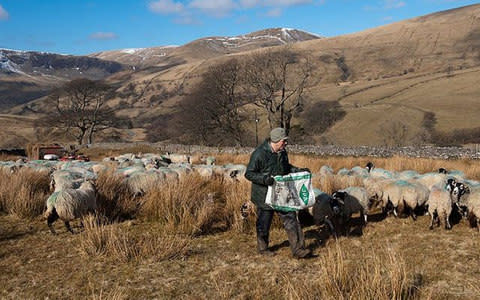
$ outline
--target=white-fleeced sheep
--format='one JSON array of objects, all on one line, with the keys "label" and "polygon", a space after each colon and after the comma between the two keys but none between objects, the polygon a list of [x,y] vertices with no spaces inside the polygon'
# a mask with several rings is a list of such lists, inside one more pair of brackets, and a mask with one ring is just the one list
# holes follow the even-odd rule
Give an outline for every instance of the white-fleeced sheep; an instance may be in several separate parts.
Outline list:
[{"label": "white-fleeced sheep", "polygon": [[66,189],[55,192],[46,200],[47,208],[45,215],[47,218],[47,224],[52,234],[56,233],[53,227],[53,223],[58,219],[63,220],[68,231],[74,233],[70,226],[69,222],[77,218],[79,218],[89,213],[94,213],[96,210],[96,189],[94,184],[90,181],[84,181],[78,189]]},{"label": "white-fleeced sheep", "polygon": [[419,208],[424,208],[430,194],[430,190],[422,184],[418,182],[399,181],[404,184],[402,186],[402,196],[404,203],[405,209],[408,209],[411,217],[416,221],[416,215],[415,210]]},{"label": "white-fleeced sheep", "polygon": [[168,153],[164,156],[163,157],[165,158],[169,160],[170,160],[171,163],[186,163],[191,164],[191,156],[190,156],[183,154],[176,154]]},{"label": "white-fleeced sheep", "polygon": [[129,176],[125,178],[125,181],[128,186],[134,197],[143,196],[147,193],[153,189],[165,180],[165,175],[163,172],[159,172],[155,169],[144,172],[140,172],[134,173]]},{"label": "white-fleeced sheep", "polygon": [[453,199],[452,192],[448,190],[444,183],[439,184],[435,185],[431,188],[428,200],[428,211],[431,217],[431,223],[429,228],[432,229],[435,222],[440,227],[440,218],[444,219],[445,229],[451,229],[452,227],[449,221],[449,218],[452,211]]},{"label": "white-fleeced sheep", "polygon": [[80,187],[81,183],[85,181],[85,180],[81,174],[75,172],[71,172],[68,170],[58,170],[53,172],[50,176],[50,190],[57,192],[66,189],[75,189]]},{"label": "white-fleeced sheep", "polygon": [[469,221],[471,227],[476,227],[480,233],[480,188],[476,187],[472,188],[466,186],[462,183],[458,183],[454,189],[452,194],[458,199],[457,203],[460,209],[465,212],[465,215]]},{"label": "white-fleeced sheep", "polygon": [[334,174],[334,172],[333,168],[327,165],[322,165],[318,173],[319,173],[320,176],[333,176]]}]

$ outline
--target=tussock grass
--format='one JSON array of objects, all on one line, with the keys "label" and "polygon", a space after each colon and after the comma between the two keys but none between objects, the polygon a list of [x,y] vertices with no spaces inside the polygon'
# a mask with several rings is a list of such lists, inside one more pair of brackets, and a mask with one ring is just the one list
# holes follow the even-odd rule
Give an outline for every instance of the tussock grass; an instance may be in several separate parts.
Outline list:
[{"label": "tussock grass", "polygon": [[49,182],[47,172],[40,172],[25,168],[21,168],[18,172],[14,173],[3,171],[0,172],[2,179],[0,182],[0,210],[9,214],[15,215],[22,218],[32,219],[42,214],[44,210],[49,192]]},{"label": "tussock grass", "polygon": [[[327,247],[317,259],[295,267],[289,266],[283,269],[282,266],[265,268],[261,270],[251,270],[244,276],[249,278],[239,277],[247,281],[239,284],[231,284],[235,274],[228,269],[221,270],[215,273],[211,279],[217,297],[221,299],[239,298],[244,299],[329,299],[333,300],[342,299],[419,299],[424,297],[420,294],[423,290],[421,275],[411,272],[400,252],[392,248],[368,246],[358,249],[361,253],[352,252],[350,243],[338,242]],[[273,258],[272,264],[281,263]]]},{"label": "tussock grass", "polygon": [[[239,210],[241,203],[245,202],[245,198],[239,197],[239,193],[245,194],[243,189],[246,189],[247,184],[236,188],[234,184],[219,176],[211,179],[205,179],[196,174],[190,174],[177,181],[167,181],[161,184],[145,196],[140,211],[141,216],[149,220],[158,222],[171,231],[178,231],[189,234],[196,235],[209,233],[218,230],[225,230],[229,228],[238,221],[240,212]],[[237,194],[234,189],[238,189]]]},{"label": "tussock grass", "polygon": [[180,258],[188,255],[191,237],[168,231],[162,228],[158,230],[151,230],[144,232],[140,235],[133,234],[126,228],[122,227],[117,223],[109,224],[106,220],[96,216],[90,215],[83,219],[85,229],[81,234],[79,241],[79,248],[82,254],[86,256],[106,256],[122,262],[127,262],[145,259],[152,259],[159,261]]},{"label": "tussock grass", "polygon": [[115,173],[113,169],[108,170],[100,173],[96,182],[97,190],[97,196],[98,212],[106,217],[111,221],[131,218],[135,216],[139,207],[139,202],[134,199],[131,191],[121,175]]}]

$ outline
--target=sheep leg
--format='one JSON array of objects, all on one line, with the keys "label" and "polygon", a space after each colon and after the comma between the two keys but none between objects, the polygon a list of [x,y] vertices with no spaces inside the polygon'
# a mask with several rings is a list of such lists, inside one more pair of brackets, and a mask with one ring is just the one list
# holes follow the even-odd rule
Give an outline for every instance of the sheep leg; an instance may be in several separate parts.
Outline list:
[{"label": "sheep leg", "polygon": [[411,216],[414,221],[418,220],[417,219],[417,217],[414,211],[415,210],[411,210]]},{"label": "sheep leg", "polygon": [[53,227],[53,224],[59,217],[54,207],[53,209],[49,215],[48,214],[47,220],[47,224],[51,232],[51,233],[55,235],[56,233]]},{"label": "sheep leg", "polygon": [[65,227],[66,225],[67,230],[73,234],[75,234],[71,227],[69,223],[69,221],[64,221]]},{"label": "sheep leg", "polygon": [[338,237],[337,233],[334,227],[332,222],[328,219],[325,219],[325,223],[327,224],[331,234],[335,237],[336,240]]},{"label": "sheep leg", "polygon": [[432,230],[433,230],[433,226],[436,220],[437,215],[436,212],[433,212],[431,215],[431,223],[429,229]]},{"label": "sheep leg", "polygon": [[449,221],[449,216],[446,214],[444,214],[445,225],[445,229],[449,230],[453,228],[452,227]]}]

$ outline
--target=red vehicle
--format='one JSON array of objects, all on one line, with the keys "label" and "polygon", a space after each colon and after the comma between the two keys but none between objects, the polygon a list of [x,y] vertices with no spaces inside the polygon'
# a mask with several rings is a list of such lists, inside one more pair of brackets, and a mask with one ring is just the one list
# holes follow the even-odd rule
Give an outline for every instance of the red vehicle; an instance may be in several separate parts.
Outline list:
[{"label": "red vehicle", "polygon": [[88,157],[84,155],[67,155],[69,156],[64,156],[59,159],[62,161],[69,161],[74,160],[83,161],[87,162],[90,161],[89,157]]}]

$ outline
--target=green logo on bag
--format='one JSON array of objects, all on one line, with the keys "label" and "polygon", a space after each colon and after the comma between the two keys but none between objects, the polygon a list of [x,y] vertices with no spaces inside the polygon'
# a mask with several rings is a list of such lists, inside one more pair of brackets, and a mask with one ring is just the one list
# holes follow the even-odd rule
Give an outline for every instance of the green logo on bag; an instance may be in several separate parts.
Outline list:
[{"label": "green logo on bag", "polygon": [[303,184],[300,190],[299,195],[302,200],[303,201],[305,205],[307,205],[309,200],[309,194],[308,190],[304,184]]}]

